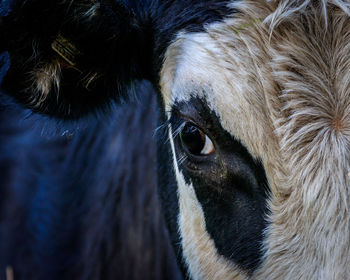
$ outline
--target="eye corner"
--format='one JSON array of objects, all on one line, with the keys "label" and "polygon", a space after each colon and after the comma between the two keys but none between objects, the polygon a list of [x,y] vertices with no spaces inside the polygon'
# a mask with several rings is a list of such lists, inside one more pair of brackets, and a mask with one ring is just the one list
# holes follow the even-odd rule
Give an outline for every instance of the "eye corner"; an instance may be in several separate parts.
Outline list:
[{"label": "eye corner", "polygon": [[216,150],[213,142],[207,134],[205,134],[205,144],[201,152],[202,155],[209,155],[214,154]]}]

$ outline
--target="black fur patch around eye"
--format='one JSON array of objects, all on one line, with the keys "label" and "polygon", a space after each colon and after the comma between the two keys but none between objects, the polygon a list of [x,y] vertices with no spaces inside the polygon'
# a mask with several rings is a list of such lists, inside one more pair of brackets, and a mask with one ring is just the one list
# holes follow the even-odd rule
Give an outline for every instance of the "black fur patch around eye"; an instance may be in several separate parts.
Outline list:
[{"label": "black fur patch around eye", "polygon": [[[179,166],[187,182],[193,184],[197,198],[203,208],[207,230],[214,242],[219,254],[232,261],[242,269],[250,273],[257,269],[262,261],[263,251],[262,247],[263,233],[267,226],[266,216],[268,212],[267,205],[269,190],[263,165],[252,157],[247,149],[235,138],[222,128],[220,121],[214,112],[209,109],[203,100],[195,98],[185,103],[174,104],[177,110],[173,110],[174,118],[178,118],[195,120],[196,124],[208,134],[215,146],[216,150],[215,154],[207,157],[192,159],[190,155]],[[175,143],[177,158],[182,158],[184,154],[177,136]]]}]

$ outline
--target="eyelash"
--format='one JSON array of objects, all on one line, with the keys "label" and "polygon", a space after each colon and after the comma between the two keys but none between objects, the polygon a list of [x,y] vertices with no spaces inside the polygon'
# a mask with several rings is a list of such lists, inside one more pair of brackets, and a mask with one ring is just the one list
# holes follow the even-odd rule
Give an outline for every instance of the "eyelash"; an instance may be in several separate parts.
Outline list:
[{"label": "eyelash", "polygon": [[175,117],[174,114],[171,114],[171,117],[166,121],[155,129],[154,133],[155,135],[160,134],[160,137],[163,143],[167,143],[169,140],[169,130],[171,127],[172,135],[173,139],[175,139],[181,131],[186,122],[185,120]]},{"label": "eyelash", "polygon": [[167,122],[167,127],[171,126],[172,130],[172,136],[174,140],[179,134],[185,125],[187,121],[183,119],[176,117],[173,113],[171,117]]},{"label": "eyelash", "polygon": [[[170,118],[169,122],[172,128],[172,137],[174,141],[178,142],[179,147],[181,150],[185,150],[180,159],[178,159],[178,163],[182,163],[189,157],[187,153],[190,153],[192,157],[194,156],[198,157],[207,156],[215,152],[215,147],[209,135],[197,125],[193,121],[179,118],[174,114]],[[203,144],[202,149],[199,154],[197,150],[192,150],[184,141],[180,135],[184,130],[187,125],[188,125],[197,129],[197,133],[204,135],[205,139],[204,143],[197,142],[197,144]]]},{"label": "eyelash", "polygon": [[[176,117],[174,113],[172,113],[170,118],[162,125],[158,128],[156,129],[159,130],[165,128],[167,132],[169,132],[169,128],[171,127],[172,128],[171,133],[172,131],[172,138],[175,140],[179,135],[186,123],[186,121],[177,117]],[[186,154],[182,154],[177,160],[178,165],[181,165],[186,161],[188,157]],[[169,137],[167,136],[170,134],[166,133],[164,133],[166,138],[165,142],[169,141]]]}]

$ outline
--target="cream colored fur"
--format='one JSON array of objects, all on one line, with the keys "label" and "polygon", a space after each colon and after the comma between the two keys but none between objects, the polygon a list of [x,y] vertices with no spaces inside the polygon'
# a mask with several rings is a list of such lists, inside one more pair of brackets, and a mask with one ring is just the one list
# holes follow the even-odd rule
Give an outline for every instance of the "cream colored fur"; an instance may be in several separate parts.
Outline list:
[{"label": "cream colored fur", "polygon": [[[38,63],[37,67],[31,73],[31,80],[32,84],[28,91],[32,91],[34,94],[32,98],[32,106],[40,107],[52,92],[59,94],[60,84],[61,86],[62,66],[58,59],[52,59],[52,61],[43,63]],[[80,13],[81,21],[86,21],[86,24],[99,14],[100,7],[100,3],[93,0],[89,3],[82,4]],[[90,72],[84,76],[80,82],[87,90],[93,82],[100,77],[100,74],[96,72]],[[37,59],[37,55],[36,45],[33,41],[33,53],[31,59]],[[81,71],[74,65],[68,66],[76,71]]]},{"label": "cream colored fur", "polygon": [[[223,257],[219,255],[212,240],[206,230],[205,225],[204,213],[200,204],[196,198],[193,186],[186,183],[182,173],[178,170],[176,157],[174,155],[174,166],[176,177],[178,184],[179,206],[180,212],[178,223],[180,228],[180,232],[183,249],[183,253],[188,269],[192,276],[193,280],[207,279],[218,280],[228,280],[233,278],[239,280],[247,279],[245,274]],[[171,136],[171,127],[169,130],[169,136],[172,149],[174,152],[174,144]]]},{"label": "cream colored fur", "polygon": [[35,94],[32,101],[33,105],[40,106],[45,100],[48,96],[51,91],[54,87],[57,93],[59,91],[61,76],[61,68],[60,64],[56,59],[50,63],[45,63],[44,65],[40,65],[37,69],[32,72],[33,91]]},{"label": "cream colored fur", "polygon": [[[191,34],[181,33],[168,49],[161,75],[161,87],[167,111],[175,100],[188,100],[191,95],[203,97],[220,118],[223,128],[242,141],[254,157],[261,158],[266,171],[271,190],[269,226],[265,239],[266,255],[260,268],[251,279],[350,279],[350,70],[350,34],[349,1],[274,1],[256,0],[238,2],[232,5],[240,11],[233,18],[208,26],[206,32]],[[193,252],[184,255],[190,269],[206,255],[206,261],[218,266],[218,256],[212,253],[213,247],[208,255],[199,249],[203,245],[200,231],[196,234],[188,233],[195,218],[205,224],[201,213],[194,211],[189,218],[184,209],[180,207],[180,231],[183,241],[183,250]],[[195,195],[186,194],[191,186],[184,187],[182,177],[177,175],[180,197],[195,205]],[[194,279],[211,279],[211,271],[203,273],[200,267],[190,270]],[[230,279],[238,279],[234,274],[238,272],[232,263],[233,272]],[[184,242],[191,238],[193,243]]]}]

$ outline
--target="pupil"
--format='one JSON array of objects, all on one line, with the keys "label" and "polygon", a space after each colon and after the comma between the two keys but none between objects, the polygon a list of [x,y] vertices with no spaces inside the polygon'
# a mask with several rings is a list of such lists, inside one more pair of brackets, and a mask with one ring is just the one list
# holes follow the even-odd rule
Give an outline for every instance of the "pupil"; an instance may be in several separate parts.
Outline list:
[{"label": "pupil", "polygon": [[191,153],[195,155],[200,155],[201,152],[204,147],[205,143],[205,136],[199,129],[194,126],[190,124],[186,124],[180,134],[180,138],[183,146]]}]

